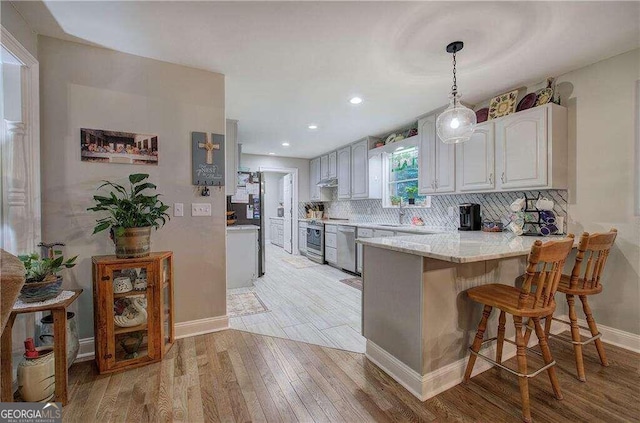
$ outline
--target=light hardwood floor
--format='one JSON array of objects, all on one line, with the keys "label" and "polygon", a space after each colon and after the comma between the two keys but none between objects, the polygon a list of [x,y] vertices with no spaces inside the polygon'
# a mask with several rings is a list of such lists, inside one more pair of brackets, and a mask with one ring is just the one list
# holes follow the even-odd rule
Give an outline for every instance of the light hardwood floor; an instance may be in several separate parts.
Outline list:
[{"label": "light hardwood floor", "polygon": [[[493,422],[520,422],[520,395],[516,378],[493,369],[476,376],[466,385],[459,385],[422,403],[370,362],[361,354],[235,330],[228,330],[179,340],[162,362],[110,375],[98,375],[92,362],[75,363],[70,370],[70,403],[63,408],[63,422],[250,422],[418,422],[422,421]],[[574,376],[574,361],[571,347],[557,341],[550,342],[557,363],[559,378],[565,400],[554,400],[548,380],[544,374],[529,381],[534,422],[637,422],[640,415],[640,355],[606,344],[611,367],[601,368],[594,347],[584,351],[588,383],[579,382]],[[541,359],[531,354],[531,366],[541,366]],[[505,363],[514,368],[515,358]]]},{"label": "light hardwood floor", "polygon": [[[323,346],[333,347],[355,352],[364,352],[366,340],[361,335],[361,292],[338,281],[353,276],[327,265],[319,265],[299,269],[282,259],[293,257],[282,249],[271,244],[266,244],[266,274],[255,282],[255,287],[249,289],[256,292],[268,308],[270,312],[230,318],[230,327],[254,333],[307,342]],[[248,288],[230,289],[229,293],[246,291]]]}]

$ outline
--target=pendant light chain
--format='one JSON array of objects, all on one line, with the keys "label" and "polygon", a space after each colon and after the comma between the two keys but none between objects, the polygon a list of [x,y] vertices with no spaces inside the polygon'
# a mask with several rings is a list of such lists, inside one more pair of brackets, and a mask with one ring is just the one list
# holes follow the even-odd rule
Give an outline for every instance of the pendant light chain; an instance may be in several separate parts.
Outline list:
[{"label": "pendant light chain", "polygon": [[456,105],[457,85],[456,70],[456,51],[454,48],[453,55],[453,81],[452,92],[453,96],[454,106]]}]

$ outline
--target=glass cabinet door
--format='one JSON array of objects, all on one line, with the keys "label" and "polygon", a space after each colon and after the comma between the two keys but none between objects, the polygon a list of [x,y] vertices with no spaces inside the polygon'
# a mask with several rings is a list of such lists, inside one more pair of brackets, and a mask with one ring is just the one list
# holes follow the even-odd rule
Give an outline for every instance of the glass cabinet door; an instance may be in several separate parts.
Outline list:
[{"label": "glass cabinet door", "polygon": [[108,360],[112,367],[130,365],[132,361],[143,362],[155,358],[153,334],[153,312],[154,308],[153,285],[154,280],[153,269],[153,263],[141,263],[130,265],[112,265],[107,268],[111,276],[108,289],[112,293],[107,297],[112,299],[112,318],[107,320],[107,326],[110,338],[108,342]]}]

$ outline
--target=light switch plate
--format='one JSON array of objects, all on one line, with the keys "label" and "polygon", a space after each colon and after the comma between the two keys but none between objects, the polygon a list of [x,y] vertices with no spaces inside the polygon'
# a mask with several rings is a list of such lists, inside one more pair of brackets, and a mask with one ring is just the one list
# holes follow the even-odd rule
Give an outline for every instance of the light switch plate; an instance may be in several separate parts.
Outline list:
[{"label": "light switch plate", "polygon": [[182,203],[174,203],[174,217],[183,217],[184,215],[184,204]]},{"label": "light switch plate", "polygon": [[191,215],[195,217],[196,216],[210,216],[212,215],[211,208],[211,204],[209,203],[192,203],[192,211]]}]

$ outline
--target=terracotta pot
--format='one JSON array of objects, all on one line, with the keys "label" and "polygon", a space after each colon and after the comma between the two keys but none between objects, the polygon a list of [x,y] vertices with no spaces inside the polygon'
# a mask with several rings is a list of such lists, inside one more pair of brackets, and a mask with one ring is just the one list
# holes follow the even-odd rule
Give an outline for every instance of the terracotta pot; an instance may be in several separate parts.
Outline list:
[{"label": "terracotta pot", "polygon": [[54,353],[52,349],[42,349],[38,348],[40,356],[36,358],[26,358],[19,365],[17,370],[18,388],[20,395],[24,401],[31,402],[47,402],[53,397],[55,390],[55,366]]},{"label": "terracotta pot", "polygon": [[150,241],[151,227],[131,228],[125,228],[123,233],[121,235],[117,235],[118,229],[115,229],[114,238],[116,249],[116,254],[117,258],[137,258],[149,256],[151,251],[150,246]]}]

